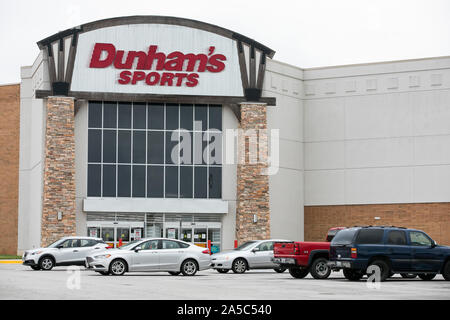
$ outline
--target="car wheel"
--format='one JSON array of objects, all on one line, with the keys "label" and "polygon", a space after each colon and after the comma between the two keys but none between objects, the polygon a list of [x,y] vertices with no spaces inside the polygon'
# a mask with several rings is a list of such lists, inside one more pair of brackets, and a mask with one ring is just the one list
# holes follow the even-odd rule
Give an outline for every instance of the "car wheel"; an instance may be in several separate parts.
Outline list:
[{"label": "car wheel", "polygon": [[417,277],[417,274],[406,273],[402,273],[400,274],[402,278],[409,279],[413,279]]},{"label": "car wheel", "polygon": [[343,272],[345,278],[351,281],[358,281],[363,277],[363,273],[357,270],[348,269],[344,269]]},{"label": "car wheel", "polygon": [[[371,263],[370,263],[369,267],[371,266],[375,266],[379,267],[380,271],[380,281],[382,282],[386,280],[389,276],[391,272],[389,265],[384,261],[382,260],[376,260]],[[369,275],[372,275],[368,273],[366,273]]]},{"label": "car wheel", "polygon": [[308,269],[298,268],[289,268],[289,272],[293,278],[301,279],[307,276],[309,272],[309,270]]},{"label": "car wheel", "polygon": [[286,268],[275,268],[274,271],[278,273],[284,273],[286,270]]},{"label": "car wheel", "polygon": [[46,256],[48,257],[44,257],[39,261],[39,265],[40,269],[44,270],[45,271],[49,271],[54,267],[55,263],[53,259],[53,258]]},{"label": "car wheel", "polygon": [[328,265],[328,260],[324,258],[319,258],[314,260],[311,266],[310,271],[311,275],[316,279],[324,279],[328,278],[331,273],[331,269]]},{"label": "car wheel", "polygon": [[39,265],[33,265],[35,266],[30,266],[32,269],[36,271],[41,269]]},{"label": "car wheel", "polygon": [[224,274],[229,272],[229,269],[217,269],[216,268],[217,272]]},{"label": "car wheel", "polygon": [[113,275],[118,276],[123,275],[126,271],[127,268],[126,263],[124,260],[120,259],[116,259],[111,262],[109,269],[109,273],[110,273]]},{"label": "car wheel", "polygon": [[184,276],[193,276],[197,273],[198,269],[197,264],[194,260],[190,259],[185,261],[184,261],[181,266],[181,271]]},{"label": "car wheel", "polygon": [[248,266],[246,260],[241,258],[235,259],[232,265],[232,271],[237,274],[242,274],[247,270]]},{"label": "car wheel", "polygon": [[424,273],[426,274],[420,274],[418,275],[422,280],[429,281],[435,278],[436,274]]},{"label": "car wheel", "polygon": [[177,271],[179,272],[175,272],[171,271],[168,273],[173,276],[177,276],[182,272]]},{"label": "car wheel", "polygon": [[446,281],[450,281],[450,261],[447,261],[447,262],[444,267],[442,273],[443,276]]}]

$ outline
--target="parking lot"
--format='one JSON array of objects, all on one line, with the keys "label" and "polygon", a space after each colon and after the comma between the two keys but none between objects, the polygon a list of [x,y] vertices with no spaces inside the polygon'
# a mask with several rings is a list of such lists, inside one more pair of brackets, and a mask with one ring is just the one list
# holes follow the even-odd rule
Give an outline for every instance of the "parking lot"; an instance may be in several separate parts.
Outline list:
[{"label": "parking lot", "polygon": [[28,267],[17,264],[2,264],[0,268],[0,299],[158,299],[193,300],[222,299],[326,299],[450,299],[450,282],[445,281],[441,275],[429,282],[418,279],[408,280],[396,276],[381,284],[379,289],[368,288],[365,279],[358,282],[351,282],[345,279],[341,273],[333,273],[328,280],[315,280],[309,276],[304,279],[293,279],[288,272],[278,274],[270,270],[251,271],[241,275],[236,275],[231,272],[227,274],[220,274],[213,270],[199,272],[195,277],[171,276],[166,273],[128,273],[123,276],[102,276],[94,272],[83,269],[77,274],[65,267],[58,267],[49,272],[41,271],[33,271]]}]

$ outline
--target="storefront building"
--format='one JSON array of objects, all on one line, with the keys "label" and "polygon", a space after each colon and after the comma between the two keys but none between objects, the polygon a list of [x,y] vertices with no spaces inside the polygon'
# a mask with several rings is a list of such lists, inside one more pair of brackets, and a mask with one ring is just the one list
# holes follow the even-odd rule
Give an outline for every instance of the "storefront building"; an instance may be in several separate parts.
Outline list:
[{"label": "storefront building", "polygon": [[[206,23],[179,18],[141,16],[109,19],[90,23],[58,33],[39,42],[40,53],[32,66],[22,68],[20,91],[20,156],[17,218],[18,222],[17,252],[47,244],[64,235],[83,235],[98,236],[115,245],[144,237],[160,236],[185,240],[205,247],[209,239],[215,251],[232,248],[235,240],[274,238],[298,240],[323,240],[328,227],[359,225],[397,225],[423,229],[439,242],[450,244],[450,57],[309,69],[303,69],[273,60],[275,52],[262,44],[237,33]],[[269,163],[230,162],[230,134],[237,129],[278,131],[278,144],[267,143],[271,149]],[[174,160],[173,148],[184,139],[192,141],[192,148],[176,154],[179,161]],[[235,139],[245,158],[251,148],[249,140]],[[263,173],[278,158],[277,170],[269,175]]]}]

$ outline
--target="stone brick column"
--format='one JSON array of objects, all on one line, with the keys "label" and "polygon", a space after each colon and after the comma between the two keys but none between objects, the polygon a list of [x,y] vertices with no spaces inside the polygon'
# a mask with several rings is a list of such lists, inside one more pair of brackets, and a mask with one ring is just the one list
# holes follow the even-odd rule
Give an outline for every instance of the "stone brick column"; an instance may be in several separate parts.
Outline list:
[{"label": "stone brick column", "polygon": [[[74,99],[67,97],[49,97],[47,103],[45,154],[43,202],[41,228],[41,245],[45,246],[64,236],[68,236],[75,235],[76,231],[75,206],[75,149],[74,126]],[[62,219],[58,221],[58,212],[62,212]]]},{"label": "stone brick column", "polygon": [[241,103],[241,118],[240,131],[238,139],[237,189],[236,230],[236,236],[239,245],[248,240],[263,239],[270,239],[270,218],[269,195],[269,179],[265,172],[268,168],[267,159],[267,132],[266,103]]}]

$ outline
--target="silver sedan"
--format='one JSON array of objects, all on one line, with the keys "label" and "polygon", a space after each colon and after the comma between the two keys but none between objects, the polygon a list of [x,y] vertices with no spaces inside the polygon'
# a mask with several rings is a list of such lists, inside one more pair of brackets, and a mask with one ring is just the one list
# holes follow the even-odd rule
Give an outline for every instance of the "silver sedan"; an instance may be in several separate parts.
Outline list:
[{"label": "silver sedan", "polygon": [[231,270],[235,273],[243,273],[248,270],[253,269],[274,269],[275,271],[280,273],[285,271],[285,269],[279,267],[279,265],[272,262],[273,254],[273,247],[275,242],[291,242],[288,240],[282,240],[272,239],[270,240],[258,240],[245,242],[245,243],[233,250],[221,252],[212,256],[212,267],[221,273],[225,273]]},{"label": "silver sedan", "polygon": [[193,276],[199,271],[209,269],[211,264],[211,257],[208,249],[202,248],[193,244],[177,240],[161,238],[149,238],[131,242],[117,249],[111,249],[91,255],[86,258],[86,267],[104,275],[122,275],[126,272],[141,272],[139,271],[159,272],[163,271],[168,272],[172,275],[177,275],[181,273],[186,276]]}]

